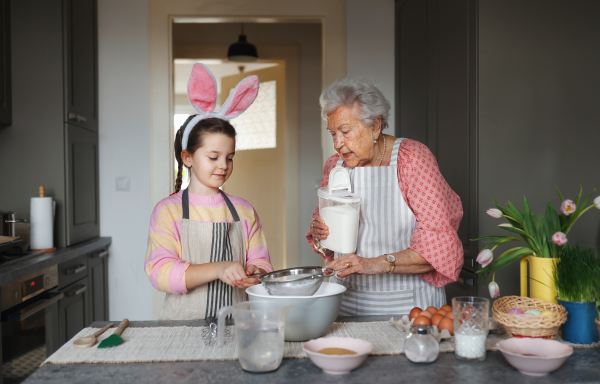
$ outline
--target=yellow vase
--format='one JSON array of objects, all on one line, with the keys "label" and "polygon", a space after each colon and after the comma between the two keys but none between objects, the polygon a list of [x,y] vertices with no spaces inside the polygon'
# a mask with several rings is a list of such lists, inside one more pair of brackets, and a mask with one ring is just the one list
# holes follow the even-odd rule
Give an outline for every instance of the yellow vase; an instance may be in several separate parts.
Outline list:
[{"label": "yellow vase", "polygon": [[[520,265],[521,285],[521,296],[527,296],[528,281],[529,283],[529,297],[549,301],[555,303],[557,294],[553,276],[553,268],[558,259],[556,258],[541,258],[530,255],[521,259]],[[529,263],[529,277],[527,273],[527,263]]]}]

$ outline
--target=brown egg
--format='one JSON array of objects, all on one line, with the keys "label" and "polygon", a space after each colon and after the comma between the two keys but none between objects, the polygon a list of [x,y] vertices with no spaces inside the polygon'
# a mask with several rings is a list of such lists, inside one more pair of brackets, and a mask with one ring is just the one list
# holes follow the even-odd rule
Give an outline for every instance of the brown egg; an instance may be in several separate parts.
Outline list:
[{"label": "brown egg", "polygon": [[417,317],[424,310],[420,309],[422,308],[416,307],[410,311],[409,318],[409,320],[413,320],[412,319]]},{"label": "brown egg", "polygon": [[451,311],[449,312],[444,316],[447,318],[453,319],[453,312]]},{"label": "brown egg", "polygon": [[431,320],[432,325],[436,325],[437,326],[444,317],[444,316],[440,314],[437,314],[433,316]]},{"label": "brown egg", "polygon": [[440,314],[444,316],[447,314],[447,311],[446,311],[442,309],[441,309],[437,311],[436,314]]},{"label": "brown egg", "polygon": [[446,310],[448,312],[452,312],[452,307],[449,305],[443,305],[440,309]]},{"label": "brown egg", "polygon": [[413,323],[415,325],[423,324],[427,325],[431,325],[431,321],[428,317],[424,316],[420,316],[416,317]]},{"label": "brown egg", "polygon": [[432,306],[431,306],[426,309],[426,311],[427,311],[433,314],[437,314],[435,313],[439,310],[438,309]]},{"label": "brown egg", "polygon": [[433,314],[427,311],[424,311],[420,313],[419,316],[425,316],[430,319],[433,317]]},{"label": "brown egg", "polygon": [[449,318],[444,318],[439,322],[438,327],[439,330],[448,329],[451,335],[454,335],[454,329],[453,320]]}]

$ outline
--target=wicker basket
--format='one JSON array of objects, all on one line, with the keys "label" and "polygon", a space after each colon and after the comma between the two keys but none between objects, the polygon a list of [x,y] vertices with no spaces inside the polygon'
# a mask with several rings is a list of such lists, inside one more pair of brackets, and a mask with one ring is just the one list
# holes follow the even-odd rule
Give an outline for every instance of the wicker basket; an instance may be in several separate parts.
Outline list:
[{"label": "wicker basket", "polygon": [[[524,337],[535,338],[554,339],[560,326],[567,321],[567,311],[563,306],[543,300],[536,299],[518,296],[507,296],[499,299],[494,302],[492,310],[493,316],[496,321],[503,324],[510,337]],[[546,316],[528,316],[509,314],[509,310],[513,308],[518,308],[525,312],[526,310],[533,309],[541,311],[547,310],[552,311],[555,315],[554,317]]]}]

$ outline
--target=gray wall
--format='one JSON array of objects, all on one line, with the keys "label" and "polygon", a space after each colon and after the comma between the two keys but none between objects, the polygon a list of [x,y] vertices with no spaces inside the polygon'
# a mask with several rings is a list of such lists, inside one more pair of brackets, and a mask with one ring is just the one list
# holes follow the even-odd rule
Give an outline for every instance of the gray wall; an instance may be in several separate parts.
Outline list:
[{"label": "gray wall", "polygon": [[[598,147],[600,140],[600,3],[596,1],[520,0],[480,0],[479,21],[479,207],[480,235],[504,234],[495,226],[503,221],[490,218],[485,213],[486,207],[492,207],[492,197],[503,205],[508,199],[522,208],[523,195],[527,197],[534,213],[542,214],[549,199],[559,209],[560,202],[555,187],[559,188],[566,198],[573,198],[578,192],[580,183],[588,195],[593,188],[600,188],[600,151]],[[600,250],[600,211],[592,209],[575,224],[570,235],[570,243],[586,243]],[[518,265],[514,264],[498,272],[497,277],[503,295],[519,294]]]},{"label": "gray wall", "polygon": [[[252,44],[263,45],[298,45],[300,49],[300,125],[300,215],[300,257],[302,265],[320,265],[321,259],[317,254],[313,252],[304,237],[304,233],[309,226],[312,214],[318,202],[315,187],[320,181],[322,172],[321,137],[320,133],[321,127],[320,111],[318,101],[321,90],[322,54],[321,24],[263,24],[247,23],[243,26],[248,39]],[[236,40],[240,30],[240,23],[228,24],[173,24],[173,44],[230,44]]]}]

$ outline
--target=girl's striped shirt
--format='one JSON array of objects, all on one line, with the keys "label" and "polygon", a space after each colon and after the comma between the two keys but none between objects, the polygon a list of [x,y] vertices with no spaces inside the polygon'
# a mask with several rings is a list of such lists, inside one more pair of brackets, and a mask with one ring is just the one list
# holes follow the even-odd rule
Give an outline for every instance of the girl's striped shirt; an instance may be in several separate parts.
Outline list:
[{"label": "girl's striped shirt", "polygon": [[[181,259],[182,191],[178,192],[160,201],[156,206],[151,217],[147,252],[145,262],[145,271],[156,290],[177,294],[187,293],[185,278],[185,273],[190,263]],[[247,265],[253,264],[268,271],[273,271],[261,223],[256,212],[249,202],[242,198],[227,194],[238,213],[242,226],[247,249],[246,260]],[[224,199],[220,193],[210,196],[197,195],[189,192],[190,220],[205,223],[212,223],[235,222]]]}]

